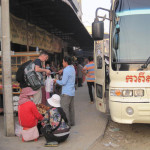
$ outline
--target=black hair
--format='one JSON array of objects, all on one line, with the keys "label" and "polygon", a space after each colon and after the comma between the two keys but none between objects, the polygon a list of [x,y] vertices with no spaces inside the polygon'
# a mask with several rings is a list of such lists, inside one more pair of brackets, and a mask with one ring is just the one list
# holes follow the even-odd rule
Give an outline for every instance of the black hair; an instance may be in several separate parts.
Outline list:
[{"label": "black hair", "polygon": [[88,59],[89,61],[93,61],[93,57],[91,56],[89,56]]},{"label": "black hair", "polygon": [[43,50],[41,50],[40,53],[40,55],[49,55],[47,51]]},{"label": "black hair", "polygon": [[67,65],[71,65],[72,63],[72,58],[70,56],[66,56],[62,59],[65,59],[63,60],[69,64]]}]

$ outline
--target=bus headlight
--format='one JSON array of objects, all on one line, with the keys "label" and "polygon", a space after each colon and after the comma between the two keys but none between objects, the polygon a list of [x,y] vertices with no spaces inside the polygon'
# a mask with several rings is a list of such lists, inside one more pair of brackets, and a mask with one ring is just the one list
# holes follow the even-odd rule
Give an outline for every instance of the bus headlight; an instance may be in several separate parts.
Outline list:
[{"label": "bus headlight", "polygon": [[112,96],[122,96],[122,90],[116,89],[111,89],[110,94]]},{"label": "bus headlight", "polygon": [[134,90],[134,96],[137,97],[143,97],[144,95],[144,90],[140,89],[136,90]]},{"label": "bus headlight", "polygon": [[123,90],[122,95],[124,97],[132,97],[133,95],[133,90]]}]

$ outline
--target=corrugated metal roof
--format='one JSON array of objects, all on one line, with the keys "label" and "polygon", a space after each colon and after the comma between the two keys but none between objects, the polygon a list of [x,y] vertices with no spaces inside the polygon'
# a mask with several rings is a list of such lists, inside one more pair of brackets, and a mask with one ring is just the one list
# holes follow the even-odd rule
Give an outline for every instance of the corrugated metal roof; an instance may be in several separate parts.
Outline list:
[{"label": "corrugated metal roof", "polygon": [[71,7],[65,2],[61,0],[10,0],[10,12],[14,15],[20,18],[27,20],[32,24],[34,24],[38,26],[59,37],[70,44],[70,46],[74,46],[79,47],[84,50],[93,50],[94,41],[93,40],[91,36],[87,31],[75,12],[72,7]]}]

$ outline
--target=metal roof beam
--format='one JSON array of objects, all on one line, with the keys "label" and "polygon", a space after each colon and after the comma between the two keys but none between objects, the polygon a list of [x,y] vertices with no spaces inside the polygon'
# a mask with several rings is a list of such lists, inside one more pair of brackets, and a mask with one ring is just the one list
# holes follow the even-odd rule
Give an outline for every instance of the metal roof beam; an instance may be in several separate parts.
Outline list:
[{"label": "metal roof beam", "polygon": [[19,0],[19,3],[22,5],[26,5],[35,3],[44,1],[42,0]]}]

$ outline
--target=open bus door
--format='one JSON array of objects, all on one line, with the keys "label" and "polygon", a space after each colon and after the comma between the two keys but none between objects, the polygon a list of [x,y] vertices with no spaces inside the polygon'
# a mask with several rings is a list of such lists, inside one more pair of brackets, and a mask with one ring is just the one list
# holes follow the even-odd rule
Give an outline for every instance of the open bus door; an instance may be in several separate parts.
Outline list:
[{"label": "open bus door", "polygon": [[[108,9],[101,8],[97,8],[96,13],[95,19],[93,23],[92,24],[92,36],[95,42],[94,43],[94,51],[95,69],[95,92],[96,106],[98,110],[105,113],[107,112],[107,110],[108,102],[106,106],[106,85],[105,87],[106,81],[105,82],[106,78],[105,79],[106,72],[105,59],[104,52],[104,20],[106,19],[111,20],[108,18],[106,18],[106,14],[104,17],[98,16],[98,11],[99,9],[110,12]],[[103,20],[101,21],[100,22],[98,18],[102,18]]]},{"label": "open bus door", "polygon": [[104,53],[104,49],[103,42],[104,44],[103,40],[99,41],[96,41],[95,44],[94,56],[95,64],[95,92],[96,106],[98,110],[102,112],[106,112],[106,108],[105,91],[105,66]]}]

